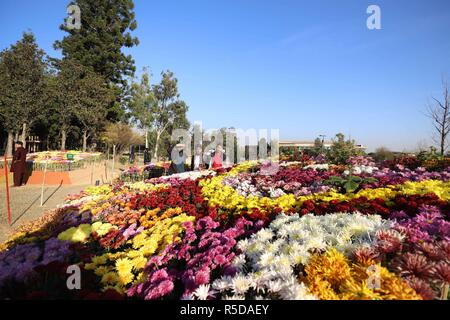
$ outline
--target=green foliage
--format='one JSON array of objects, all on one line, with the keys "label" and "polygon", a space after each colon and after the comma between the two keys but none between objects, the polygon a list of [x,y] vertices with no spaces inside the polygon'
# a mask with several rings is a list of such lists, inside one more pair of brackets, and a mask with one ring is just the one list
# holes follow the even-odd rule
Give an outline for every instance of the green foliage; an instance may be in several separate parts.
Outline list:
[{"label": "green foliage", "polygon": [[45,72],[47,63],[44,51],[39,48],[32,33],[24,33],[22,39],[8,49],[4,50],[0,54],[0,118],[4,125],[6,130],[11,131],[20,131],[22,124],[26,124],[28,128],[33,124],[39,115],[43,112],[42,103],[44,99],[45,83]]},{"label": "green foliage", "polygon": [[126,55],[122,52],[122,48],[131,48],[139,43],[138,39],[130,34],[137,26],[134,10],[134,4],[132,0],[76,0],[69,3],[78,5],[81,11],[81,29],[69,29],[64,22],[59,28],[68,34],[60,41],[56,41],[54,45],[55,49],[61,49],[63,54],[64,58],[77,60],[83,65],[102,76],[114,91],[117,102],[110,105],[108,119],[117,119],[123,115],[122,104],[127,91],[127,77],[133,76],[135,70],[134,61],[131,55]]},{"label": "green foliage", "polygon": [[351,157],[364,155],[366,153],[362,149],[357,147],[355,141],[349,139],[345,140],[345,136],[341,133],[337,133],[335,141],[334,139],[331,147],[328,151],[327,156],[330,162],[337,164],[345,164],[347,160]]},{"label": "green foliage", "polygon": [[380,162],[387,160],[391,161],[394,160],[395,156],[394,153],[387,148],[385,147],[380,147],[376,149],[372,156],[372,157],[375,161]]},{"label": "green foliage", "polygon": [[127,124],[118,122],[120,123],[109,123],[106,127],[106,129],[102,136],[102,140],[109,145],[113,145],[116,146],[116,152],[119,154],[131,145],[137,145],[142,143],[142,137],[138,134]]},{"label": "green foliage", "polygon": [[351,193],[355,192],[359,189],[362,184],[367,183],[372,183],[378,180],[374,178],[365,178],[357,176],[351,175],[347,176],[340,177],[338,176],[333,176],[328,179],[324,181],[324,183],[337,188],[340,192]]},{"label": "green foliage", "polygon": [[149,140],[148,133],[151,128],[153,120],[153,111],[155,106],[156,100],[153,93],[150,83],[150,76],[146,68],[139,83],[133,81],[131,85],[131,95],[128,107],[130,111],[131,115],[131,120],[135,123],[142,129],[145,131],[146,145],[147,149],[149,146]]},{"label": "green foliage", "polygon": [[58,123],[62,138],[61,146],[65,149],[65,140],[67,132],[73,129],[74,120],[87,139],[90,135],[95,134],[101,127],[107,113],[107,108],[112,99],[112,95],[103,78],[77,61],[65,59],[61,61],[55,61],[55,73],[48,77],[47,94],[49,103],[48,108],[49,114],[58,115],[53,119]]},{"label": "green foliage", "polygon": [[436,151],[438,150],[434,147],[431,147],[429,151],[422,151],[417,154],[417,159],[419,162],[423,162],[427,161],[443,159],[441,158],[445,157]]},{"label": "green foliage", "polygon": [[307,152],[312,156],[317,156],[321,154],[325,153],[324,145],[322,141],[319,137],[317,137],[314,142],[314,145],[312,149]]},{"label": "green foliage", "polygon": [[[179,99],[178,86],[178,81],[174,76],[173,72],[167,71],[161,73],[162,78],[160,83],[152,86],[152,95],[147,95],[149,103],[147,104],[148,108],[147,114],[150,125],[150,139],[154,142],[154,146],[153,158],[158,159],[161,154],[167,155],[173,144],[171,140],[171,133],[176,129],[189,129],[190,125],[187,116],[188,107],[185,102]],[[139,101],[139,97],[133,100]],[[147,89],[144,84],[143,88]],[[135,117],[139,116],[137,113]]]}]

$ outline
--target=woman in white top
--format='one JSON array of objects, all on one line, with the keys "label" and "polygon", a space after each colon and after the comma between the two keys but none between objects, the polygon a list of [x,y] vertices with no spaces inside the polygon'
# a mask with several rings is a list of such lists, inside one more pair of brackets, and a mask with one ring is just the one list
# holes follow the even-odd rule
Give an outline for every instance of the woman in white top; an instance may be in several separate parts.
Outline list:
[{"label": "woman in white top", "polygon": [[199,145],[197,145],[195,149],[195,154],[192,156],[191,161],[191,170],[194,171],[200,171],[205,169],[205,165],[203,159],[202,147]]}]

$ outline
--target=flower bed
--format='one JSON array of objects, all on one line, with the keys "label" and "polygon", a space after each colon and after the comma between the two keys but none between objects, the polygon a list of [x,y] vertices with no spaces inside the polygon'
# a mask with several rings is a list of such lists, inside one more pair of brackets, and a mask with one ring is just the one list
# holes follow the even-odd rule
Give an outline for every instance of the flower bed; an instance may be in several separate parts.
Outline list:
[{"label": "flower bed", "polygon": [[155,164],[149,164],[142,167],[138,167],[134,166],[127,169],[122,172],[119,178],[120,181],[127,182],[132,182],[141,181],[149,179],[156,178],[166,175],[170,165],[170,163],[166,162],[163,162]]},{"label": "flower bed", "polygon": [[98,152],[94,153],[71,150],[69,151],[52,151],[32,153],[27,155],[27,162],[30,170],[37,171],[43,171],[46,166],[48,171],[68,171],[78,169],[85,168],[88,163],[99,161],[103,159],[103,154]]},{"label": "flower bed", "polygon": [[[303,167],[299,164],[245,163],[227,170],[194,172],[133,182],[118,181],[113,184],[88,188],[78,195],[68,195],[65,204],[33,222],[21,226],[13,236],[0,247],[0,298],[127,299],[445,299],[450,277],[450,168],[435,172],[419,168],[409,169],[399,166],[378,168],[364,159],[354,159],[350,167],[316,164]],[[81,270],[82,290],[66,289],[67,266],[77,264]],[[353,189],[339,188],[335,181],[352,182]]]}]

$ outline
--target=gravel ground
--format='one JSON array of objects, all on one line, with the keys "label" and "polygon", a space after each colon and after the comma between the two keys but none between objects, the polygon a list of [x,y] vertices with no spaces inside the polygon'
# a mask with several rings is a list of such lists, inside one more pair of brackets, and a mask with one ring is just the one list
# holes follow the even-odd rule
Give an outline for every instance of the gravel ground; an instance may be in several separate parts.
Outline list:
[{"label": "gravel ground", "polygon": [[12,231],[23,223],[37,219],[47,210],[53,209],[58,205],[63,203],[65,197],[69,194],[78,193],[88,185],[64,186],[48,186],[44,188],[44,203],[42,207],[40,206],[41,190],[40,186],[26,186],[18,188],[10,188],[11,216],[12,227],[8,226],[7,219],[7,206],[6,201],[5,186],[3,185],[0,189],[0,242],[5,241]]},{"label": "gravel ground", "polygon": [[[11,211],[11,227],[7,222],[7,209],[4,177],[0,177],[0,243],[6,240],[13,231],[22,224],[26,222],[35,220],[43,215],[45,211],[53,209],[64,202],[65,197],[69,194],[76,194],[90,185],[90,182],[98,180],[103,183],[105,178],[105,163],[103,162],[90,167],[69,172],[72,185],[49,185],[44,188],[44,204],[40,207],[41,189],[41,185],[28,185],[18,188],[12,188],[12,174],[9,174]],[[116,161],[115,170],[115,177],[119,176],[122,168],[122,170],[127,168],[129,164],[121,164]],[[108,178],[111,179],[111,173],[112,161],[107,162],[108,174]],[[142,163],[137,164],[142,166]]]}]

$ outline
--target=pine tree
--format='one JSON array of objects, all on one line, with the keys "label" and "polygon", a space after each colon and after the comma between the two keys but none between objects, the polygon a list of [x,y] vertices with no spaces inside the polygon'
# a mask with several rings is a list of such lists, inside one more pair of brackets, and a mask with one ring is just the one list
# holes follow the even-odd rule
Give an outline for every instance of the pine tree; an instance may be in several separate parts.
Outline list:
[{"label": "pine tree", "polygon": [[76,0],[70,2],[70,5],[77,5],[80,9],[81,25],[79,29],[70,28],[65,24],[60,25],[60,29],[68,33],[61,41],[56,41],[54,45],[55,49],[61,49],[64,59],[72,59],[91,69],[105,78],[108,85],[114,89],[116,97],[115,103],[111,105],[108,115],[109,119],[116,120],[124,115],[123,101],[127,91],[127,77],[133,76],[135,71],[134,61],[131,55],[125,55],[122,51],[123,47],[130,48],[139,44],[138,38],[131,36],[131,31],[135,30],[137,26],[134,10],[134,4],[132,0]]},{"label": "pine tree", "polygon": [[43,103],[45,88],[45,79],[47,63],[45,52],[39,48],[32,33],[24,33],[22,38],[14,45],[0,53],[0,118],[4,122],[4,126],[8,133],[8,139],[7,154],[11,156],[14,133],[21,132],[21,141],[25,144],[27,135],[31,126],[32,126],[40,114],[44,112]]}]

